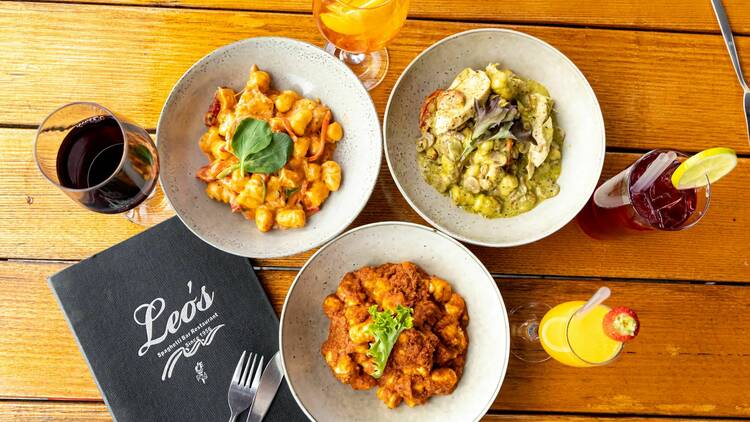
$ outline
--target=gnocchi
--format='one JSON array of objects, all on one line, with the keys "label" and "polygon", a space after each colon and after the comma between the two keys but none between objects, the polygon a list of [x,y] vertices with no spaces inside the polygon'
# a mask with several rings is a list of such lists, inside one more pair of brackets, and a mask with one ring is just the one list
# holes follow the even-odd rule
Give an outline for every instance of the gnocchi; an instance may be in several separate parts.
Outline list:
[{"label": "gnocchi", "polygon": [[[429,275],[411,262],[398,264],[386,264],[376,267],[364,267],[345,275],[335,292],[324,299],[323,309],[330,322],[328,338],[321,347],[321,354],[337,379],[357,390],[377,387],[377,396],[389,408],[394,408],[403,403],[411,407],[426,403],[430,396],[452,394],[461,377],[468,347],[467,327],[469,320],[465,301],[445,280]],[[374,305],[385,310],[403,306],[413,308],[413,326],[399,333],[381,378],[375,378],[376,364],[374,358],[367,354],[370,345],[375,339],[369,328],[374,321],[367,309]]]},{"label": "gnocchi", "polygon": [[[309,217],[319,210],[332,192],[339,190],[342,177],[340,165],[332,159],[337,143],[343,136],[343,129],[340,123],[332,120],[331,110],[319,100],[305,98],[293,90],[276,91],[272,85],[272,76],[253,65],[244,88],[239,93],[228,87],[219,87],[204,119],[207,130],[198,142],[200,150],[207,156],[209,163],[197,171],[196,177],[206,183],[206,193],[209,198],[230,205],[232,211],[241,213],[246,219],[254,221],[259,231],[268,232],[274,228],[291,229],[304,227]],[[267,121],[272,132],[286,132],[294,142],[291,156],[283,167],[271,174],[241,172],[237,167],[239,162],[232,149],[232,138],[240,122],[247,118]]]}]

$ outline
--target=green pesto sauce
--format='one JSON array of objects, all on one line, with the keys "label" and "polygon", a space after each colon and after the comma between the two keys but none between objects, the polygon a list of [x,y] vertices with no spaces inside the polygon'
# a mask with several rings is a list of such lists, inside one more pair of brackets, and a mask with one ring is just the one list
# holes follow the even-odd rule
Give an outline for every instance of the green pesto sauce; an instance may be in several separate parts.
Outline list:
[{"label": "green pesto sauce", "polygon": [[559,192],[559,186],[556,182],[561,172],[562,164],[562,139],[558,138],[552,144],[560,153],[557,159],[547,158],[540,167],[536,168],[531,179],[527,178],[527,171],[524,163],[511,163],[505,167],[505,174],[514,176],[526,186],[525,193],[520,186],[507,193],[496,188],[489,191],[482,190],[478,193],[472,193],[461,187],[459,182],[453,181],[443,173],[442,168],[438,161],[427,158],[424,152],[418,152],[418,162],[421,173],[426,182],[443,194],[450,197],[454,204],[469,212],[480,214],[488,218],[507,218],[516,216],[529,211],[544,200],[556,196]]}]

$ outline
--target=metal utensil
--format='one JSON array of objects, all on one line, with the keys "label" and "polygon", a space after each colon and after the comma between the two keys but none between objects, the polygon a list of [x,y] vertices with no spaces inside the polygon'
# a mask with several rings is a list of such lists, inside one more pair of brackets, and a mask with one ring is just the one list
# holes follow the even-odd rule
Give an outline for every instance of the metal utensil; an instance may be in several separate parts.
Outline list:
[{"label": "metal utensil", "polygon": [[259,363],[256,362],[258,355],[254,353],[250,353],[245,361],[246,350],[243,353],[236,367],[228,392],[228,401],[231,412],[229,422],[234,422],[239,414],[252,406],[257,390],[259,384],[263,366],[263,356],[260,356]]},{"label": "metal utensil", "polygon": [[247,422],[261,422],[268,410],[277,392],[284,375],[281,360],[280,352],[277,352],[271,359],[268,364],[262,375],[255,399],[247,418]]},{"label": "metal utensil", "polygon": [[743,104],[746,122],[746,126],[748,133],[750,139],[750,89],[744,77],[731,28],[725,9],[721,0],[711,0],[714,11],[718,20],[721,31],[735,71],[739,80],[744,93]]}]

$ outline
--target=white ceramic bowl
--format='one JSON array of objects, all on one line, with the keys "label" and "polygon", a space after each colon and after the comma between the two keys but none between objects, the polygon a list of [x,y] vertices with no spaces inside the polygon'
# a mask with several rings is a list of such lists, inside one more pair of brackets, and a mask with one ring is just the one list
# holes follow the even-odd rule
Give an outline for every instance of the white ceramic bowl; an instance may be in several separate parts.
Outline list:
[{"label": "white ceramic bowl", "polygon": [[[310,258],[297,276],[288,293],[281,316],[280,329],[280,348],[286,377],[295,399],[311,419],[318,421],[374,421],[397,420],[401,422],[422,421],[464,421],[479,420],[489,408],[498,393],[507,368],[510,342],[507,314],[497,285],[480,261],[463,245],[432,228],[405,222],[383,222],[358,227],[343,234],[326,245]],[[429,273],[446,279],[465,300],[470,321],[468,327],[469,345],[464,373],[453,395],[432,397],[425,405],[410,408],[403,404],[391,411],[375,396],[375,390],[355,391],[335,378],[320,353],[320,348],[328,335],[329,321],[321,309],[324,298],[335,291],[344,274],[364,266],[411,261]]]},{"label": "white ceramic bowl", "polygon": [[[215,50],[194,64],[175,85],[162,110],[157,129],[157,144],[160,162],[160,181],[170,203],[187,227],[206,242],[222,250],[238,255],[260,258],[286,256],[302,252],[321,245],[343,231],[363,209],[373,189],[379,171],[382,148],[379,120],[371,98],[358,79],[342,62],[315,46],[297,40],[275,37],[262,37],[243,40]],[[205,131],[203,117],[218,86],[229,86],[239,91],[245,84],[253,63],[268,72],[276,89],[293,89],[307,97],[318,98],[330,107],[336,120],[342,124],[345,135],[338,145],[334,158],[342,167],[343,178],[340,190],[332,193],[319,212],[310,217],[305,228],[292,230],[273,230],[267,233],[258,232],[254,223],[246,220],[238,213],[233,214],[227,205],[209,199],[204,192],[206,184],[196,179],[195,172],[208,161],[198,146],[198,140]]]},{"label": "white ceramic bowl", "polygon": [[[456,238],[472,244],[496,247],[516,246],[536,241],[553,233],[573,219],[590,197],[600,176],[605,154],[605,130],[602,116],[596,96],[582,73],[567,57],[550,45],[529,35],[510,30],[488,28],[459,33],[443,39],[418,55],[404,71],[391,92],[384,120],[385,153],[390,171],[399,189],[414,210],[432,225]],[[466,67],[483,68],[490,62],[497,62],[524,77],[537,80],[547,87],[554,101],[559,125],[567,133],[563,147],[562,173],[558,180],[561,189],[558,195],[542,202],[529,212],[510,218],[487,219],[454,206],[448,197],[442,195],[424,181],[417,167],[415,144],[420,135],[418,120],[420,106],[425,97],[437,89],[445,89],[459,72]]]}]

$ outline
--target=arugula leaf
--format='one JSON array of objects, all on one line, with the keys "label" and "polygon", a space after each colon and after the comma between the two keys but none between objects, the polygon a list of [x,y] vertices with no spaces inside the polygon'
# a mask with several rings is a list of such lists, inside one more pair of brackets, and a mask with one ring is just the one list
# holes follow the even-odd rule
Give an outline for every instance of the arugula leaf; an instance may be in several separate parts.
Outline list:
[{"label": "arugula leaf", "polygon": [[287,133],[277,132],[272,133],[272,141],[266,147],[259,151],[248,156],[244,163],[241,163],[245,172],[270,174],[276,171],[285,165],[288,161],[293,149],[293,142]]},{"label": "arugula leaf", "polygon": [[459,163],[462,163],[474,149],[476,149],[479,143],[490,140],[511,138],[516,140],[516,138],[510,130],[513,124],[511,121],[500,126],[495,134],[489,137],[482,138],[478,139],[472,139],[468,145],[464,149],[459,159]]},{"label": "arugula leaf", "polygon": [[367,329],[375,338],[375,341],[371,343],[367,354],[375,359],[376,368],[372,376],[375,378],[379,378],[383,375],[389,356],[396,341],[403,330],[412,328],[413,324],[412,309],[401,305],[397,305],[396,312],[392,313],[386,310],[382,312],[377,312],[377,305],[374,305],[369,308],[369,312],[373,319],[373,321]]},{"label": "arugula leaf", "polygon": [[518,116],[518,110],[514,105],[500,106],[500,96],[493,96],[488,101],[486,105],[482,105],[475,99],[474,107],[475,109],[475,122],[470,141],[466,146],[462,152],[459,159],[459,163],[462,163],[475,148],[482,142],[488,140],[500,139],[509,137],[515,139],[514,135],[510,131],[513,122]]},{"label": "arugula leaf", "polygon": [[242,176],[244,176],[244,171],[247,161],[250,156],[263,150],[272,142],[272,134],[271,129],[266,121],[248,118],[241,121],[237,127],[232,138],[232,147],[234,155],[239,159]]}]

